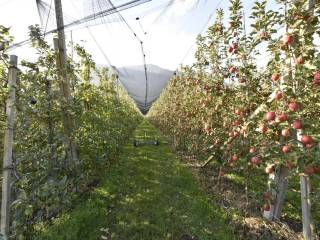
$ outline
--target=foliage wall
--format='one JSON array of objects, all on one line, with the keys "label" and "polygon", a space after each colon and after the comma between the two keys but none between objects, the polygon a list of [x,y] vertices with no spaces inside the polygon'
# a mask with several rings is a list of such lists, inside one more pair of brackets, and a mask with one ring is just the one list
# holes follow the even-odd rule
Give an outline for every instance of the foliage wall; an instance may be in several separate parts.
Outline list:
[{"label": "foliage wall", "polygon": [[[36,61],[32,62],[22,60],[19,67],[17,87],[16,117],[14,131],[14,162],[12,220],[12,239],[31,239],[32,227],[34,223],[58,216],[60,212],[72,206],[76,197],[90,190],[90,188],[98,183],[103,174],[107,174],[106,169],[142,118],[135,105],[118,83],[115,74],[110,73],[107,68],[96,69],[95,64],[90,55],[79,45],[75,46],[76,61],[69,58],[66,67],[72,90],[71,106],[67,109],[75,118],[75,129],[73,133],[77,148],[79,163],[77,164],[68,159],[64,145],[65,138],[64,134],[61,109],[66,102],[62,98],[59,88],[56,61],[57,54],[42,36],[39,27],[33,25],[30,29],[30,37],[32,41],[32,46],[36,51]],[[1,105],[0,120],[1,127],[0,142],[3,146],[3,138],[5,127],[5,114],[4,110],[6,95],[8,57],[5,51],[12,39],[9,35],[9,29],[0,26],[0,42],[6,43],[0,53],[2,60],[0,65],[1,87]],[[97,76],[99,84],[92,83],[92,76]],[[0,159],[4,158],[1,150]]]},{"label": "foliage wall", "polygon": [[[320,130],[320,82],[319,21],[320,7],[318,2],[315,6],[309,6],[309,1],[288,1],[280,0],[269,10],[269,1],[255,1],[250,14],[250,22],[245,18],[241,0],[231,0],[229,10],[226,14],[220,8],[216,14],[216,19],[205,35],[199,36],[196,56],[197,62],[192,66],[182,67],[173,78],[149,113],[149,118],[170,138],[177,149],[193,154],[203,159],[213,156],[219,167],[217,171],[221,177],[229,173],[238,173],[251,180],[263,175],[266,183],[268,175],[273,174],[282,166],[290,169],[290,181],[297,181],[299,174],[303,173],[309,175],[315,183],[319,183],[320,163]],[[316,213],[319,209],[319,184],[314,184],[312,200],[315,204],[311,212]],[[264,209],[268,210],[274,201],[268,197]],[[253,194],[252,199],[263,198]],[[296,202],[300,201],[297,195]]]}]

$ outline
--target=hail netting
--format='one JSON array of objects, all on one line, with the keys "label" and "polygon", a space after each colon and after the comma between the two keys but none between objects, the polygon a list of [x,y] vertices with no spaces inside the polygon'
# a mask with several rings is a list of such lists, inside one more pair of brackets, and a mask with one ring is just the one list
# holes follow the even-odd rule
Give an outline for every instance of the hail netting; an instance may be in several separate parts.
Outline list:
[{"label": "hail netting", "polygon": [[[72,30],[73,39],[77,42],[85,40],[82,44],[92,54],[99,67],[107,65],[117,74],[122,85],[135,101],[142,112],[147,112],[151,105],[158,97],[172,75],[174,71],[166,69],[175,69],[180,62],[190,44],[195,39],[199,26],[208,13],[204,14],[201,8],[190,8],[200,21],[190,23],[190,16],[176,13],[177,10],[181,12],[181,8],[185,2],[204,4],[208,1],[186,0],[83,0],[62,0],[67,41],[68,41],[68,31]],[[43,29],[53,32],[56,28],[55,21],[54,0],[37,0],[39,12]],[[191,34],[185,34],[186,26],[191,29]],[[173,33],[178,33],[176,37]]]},{"label": "hail netting", "polygon": [[[65,29],[71,28],[91,25],[102,24],[101,18],[107,18],[106,22],[122,21],[117,13],[118,13],[124,10],[129,9],[147,2],[149,2],[152,0],[133,0],[129,1],[117,0],[112,3],[111,1],[101,0],[84,0],[80,1],[71,0],[63,0],[62,3],[63,6],[69,6],[67,10],[73,9],[72,14],[70,10],[68,13],[64,13],[64,19]],[[43,26],[47,25],[48,32],[56,30],[55,18],[55,14],[53,0],[36,0],[39,14]],[[79,2],[80,2],[81,6],[79,6]]]},{"label": "hail netting", "polygon": [[[68,4],[72,5],[73,13],[69,11],[64,10],[64,15],[65,29],[71,28],[73,29],[78,25],[77,29],[86,26],[90,35],[107,62],[107,63],[118,76],[120,81],[137,104],[143,113],[147,112],[153,102],[158,98],[160,91],[164,86],[160,86],[155,94],[151,88],[150,95],[148,93],[148,77],[146,61],[146,55],[143,48],[143,43],[126,20],[119,12],[123,10],[151,1],[150,0],[134,1],[129,2],[123,1],[114,1],[114,3],[109,0],[83,0],[80,6],[71,0],[67,2],[62,2],[64,8]],[[141,44],[142,65],[129,70],[131,73],[124,67],[117,69],[112,63],[101,45],[89,28],[89,26],[101,25],[112,22],[116,23],[118,22],[123,23],[124,27],[134,36],[139,46],[139,50]],[[49,32],[56,29],[54,8],[53,4],[53,0],[37,0],[37,4],[42,26],[45,30],[49,29]],[[143,78],[140,74],[141,69],[144,74]],[[166,75],[166,80],[169,78]]]},{"label": "hail netting", "polygon": [[[152,1],[153,0],[141,0],[117,1],[121,3],[113,7],[105,9],[99,12],[94,12],[87,15],[83,14],[88,10],[84,10],[81,6],[77,6],[79,2],[75,2],[75,0],[71,0],[69,1],[65,0],[61,2],[63,6],[67,5],[72,6],[75,10],[82,9],[82,14],[79,14],[79,10],[74,17],[72,17],[64,12],[64,29],[76,28],[81,28],[85,26],[92,26],[102,24],[102,21],[97,21],[103,17],[108,17],[118,12],[133,8],[142,4]],[[41,22],[41,24],[45,31],[43,35],[47,35],[56,32],[57,30],[55,19],[54,3],[52,2],[55,0],[36,0],[37,7]],[[12,44],[7,50],[13,50],[17,48],[22,47],[30,43],[30,39],[28,39]],[[111,19],[104,22],[123,21],[120,18],[116,19]],[[89,0],[83,0],[83,1],[90,2]],[[96,1],[94,0],[90,1],[93,3]],[[82,7],[84,5],[82,1]]]}]

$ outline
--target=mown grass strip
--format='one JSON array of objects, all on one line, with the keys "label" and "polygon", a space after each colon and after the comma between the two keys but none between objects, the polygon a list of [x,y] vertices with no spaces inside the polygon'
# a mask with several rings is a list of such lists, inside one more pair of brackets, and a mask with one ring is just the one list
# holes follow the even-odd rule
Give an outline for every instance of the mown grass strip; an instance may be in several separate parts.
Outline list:
[{"label": "mown grass strip", "polygon": [[[219,210],[208,196],[200,190],[191,172],[179,162],[177,158],[171,151],[165,138],[149,123],[145,120],[138,128],[120,155],[119,160],[111,169],[103,180],[101,185],[93,191],[88,199],[79,205],[70,213],[66,213],[58,219],[51,226],[37,225],[37,236],[33,239],[52,240],[77,240],[81,239],[92,240],[103,239],[148,240],[180,239],[182,235],[187,234],[202,240],[212,240],[216,239],[223,240],[233,239],[230,228],[227,223],[226,214]],[[157,138],[160,142],[160,146],[156,146],[147,144],[136,147],[132,145],[134,138],[140,142],[144,142]]]}]

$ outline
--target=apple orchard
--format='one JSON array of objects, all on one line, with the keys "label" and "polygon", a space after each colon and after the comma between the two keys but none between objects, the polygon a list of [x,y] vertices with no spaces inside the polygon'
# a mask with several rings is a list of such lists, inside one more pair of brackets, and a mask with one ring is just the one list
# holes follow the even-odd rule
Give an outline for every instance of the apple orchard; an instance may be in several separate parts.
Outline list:
[{"label": "apple orchard", "polygon": [[[254,3],[248,19],[244,14],[242,3],[238,0],[231,0],[229,11],[225,13],[221,10],[217,11],[216,19],[205,35],[199,36],[196,55],[197,61],[192,67],[184,67],[176,74],[151,110],[150,117],[155,124],[172,139],[176,148],[213,161],[216,167],[214,173],[218,180],[235,176],[243,177],[249,202],[254,202],[269,219],[277,219],[282,210],[301,220],[300,198],[299,191],[301,178],[307,179],[310,192],[312,219],[319,224],[319,215],[320,133],[320,83],[319,20],[320,6],[309,1],[277,1],[276,7],[269,9],[268,1],[258,1]],[[288,202],[298,203],[297,210],[290,207]],[[270,216],[271,209],[278,208],[278,214]],[[253,180],[260,181],[261,185],[257,187]],[[289,182],[283,186],[281,179]]]},{"label": "apple orchard", "polygon": [[[252,8],[247,12],[240,0],[230,0],[228,12],[217,8],[214,22],[203,35],[198,35],[195,62],[192,66],[183,66],[176,72],[159,98],[150,109],[147,118],[169,138],[177,153],[202,161],[199,172],[204,172],[205,183],[213,187],[215,201],[231,221],[253,216],[263,217],[269,220],[253,229],[264,228],[267,223],[284,223],[300,227],[295,233],[303,231],[304,239],[312,240],[319,236],[320,228],[320,9],[319,0],[268,0],[251,1]],[[13,125],[7,124],[6,101],[16,108],[14,141],[1,141],[1,145],[10,145],[11,155],[7,159],[12,160],[12,148],[15,161],[3,167],[8,179],[3,181],[8,190],[12,184],[14,201],[10,202],[10,191],[3,191],[2,199],[6,199],[7,208],[3,203],[9,221],[3,223],[11,239],[34,239],[37,224],[54,219],[67,209],[71,209],[76,199],[96,186],[104,174],[101,170],[116,160],[119,153],[141,121],[142,117],[133,101],[119,84],[117,74],[112,74],[107,68],[97,69],[91,55],[80,44],[74,47],[77,60],[67,58],[65,66],[58,66],[64,49],[53,49],[44,36],[39,26],[29,26],[31,44],[36,53],[34,62],[23,60],[18,67],[12,64],[7,51],[13,41],[9,28],[0,25],[0,105],[3,110],[0,114],[0,140],[9,135],[13,138]],[[226,192],[233,192],[240,205],[226,204],[224,197]],[[272,239],[263,237],[252,238],[242,229],[241,234],[235,230],[235,234],[243,239]],[[66,78],[70,80],[70,94],[65,97],[63,85]],[[19,76],[17,83],[10,82],[8,71]],[[173,210],[166,205],[165,213],[176,221]],[[99,80],[100,86],[92,84],[91,77],[94,72]],[[116,199],[124,197],[129,206],[128,195],[119,192]],[[8,148],[4,147],[0,152],[0,157],[7,156]],[[130,225],[115,219],[117,223],[129,229]],[[90,224],[81,223],[80,228],[91,228]],[[143,220],[143,225],[150,225],[154,218],[150,222]],[[113,198],[107,191],[105,199]],[[192,194],[185,194],[194,202]],[[200,220],[201,230],[206,231]],[[118,182],[115,188],[122,190]],[[103,202],[104,207],[113,205]],[[169,199],[175,197],[170,191]],[[161,230],[155,222],[154,228]],[[296,239],[279,237],[274,239]],[[137,174],[130,168],[130,174]],[[180,198],[180,192],[173,192]],[[136,218],[125,215],[126,219]],[[134,227],[142,227],[134,222]],[[109,218],[111,214],[103,216]]]}]

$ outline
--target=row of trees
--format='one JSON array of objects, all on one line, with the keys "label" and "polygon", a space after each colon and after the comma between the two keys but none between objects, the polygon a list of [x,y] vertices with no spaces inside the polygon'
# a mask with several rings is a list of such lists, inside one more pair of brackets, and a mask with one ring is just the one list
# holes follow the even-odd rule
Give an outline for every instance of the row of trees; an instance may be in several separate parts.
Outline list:
[{"label": "row of trees", "polygon": [[[95,64],[90,55],[79,45],[75,45],[76,61],[68,57],[65,68],[66,74],[70,83],[70,99],[66,99],[61,93],[59,61],[59,53],[46,42],[38,26],[31,26],[30,31],[30,38],[37,55],[35,61],[22,60],[19,66],[16,87],[16,100],[14,106],[16,111],[14,123],[13,163],[11,167],[13,175],[13,186],[11,210],[11,228],[10,235],[12,239],[32,239],[32,229],[34,223],[47,220],[57,216],[64,209],[71,207],[75,198],[97,184],[102,175],[106,174],[105,170],[142,118],[135,105],[124,90],[119,85],[116,74],[111,74],[107,68],[96,69]],[[10,91],[8,87],[8,80],[9,56],[5,53],[12,40],[8,29],[0,25],[0,82],[1,86],[0,93],[1,100],[0,125],[1,123],[0,143],[3,147],[4,131],[8,129],[5,111],[6,100]],[[73,119],[74,127],[71,132],[66,133],[65,115],[66,111]],[[76,149],[76,158],[70,156],[67,141],[71,139]],[[3,152],[1,147],[0,155],[3,159]]]},{"label": "row of trees", "polygon": [[[171,137],[175,146],[191,153],[206,155],[211,154],[220,166],[218,170],[220,177],[232,172],[240,172],[248,179],[255,175],[266,171],[272,183],[263,195],[265,203],[264,208],[265,216],[272,220],[279,220],[290,177],[300,176],[301,184],[301,199],[305,239],[311,239],[313,234],[310,213],[310,175],[315,182],[320,171],[319,123],[320,111],[320,79],[319,22],[320,6],[313,1],[294,1],[280,0],[273,4],[272,9],[268,9],[268,1],[264,0],[255,2],[250,15],[250,27],[244,13],[241,0],[231,0],[227,21],[222,10],[217,10],[216,21],[208,30],[207,35],[198,37],[197,62],[191,67],[182,67],[152,108],[149,115],[151,120],[162,129],[164,133]],[[319,199],[313,199],[315,203]]]}]

